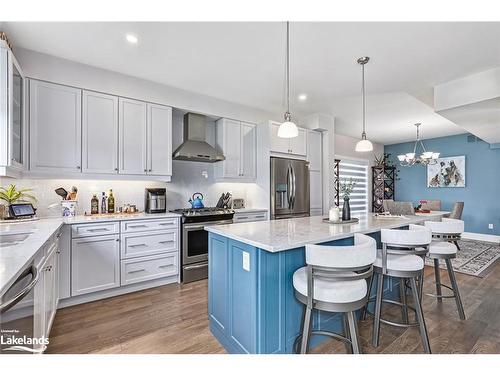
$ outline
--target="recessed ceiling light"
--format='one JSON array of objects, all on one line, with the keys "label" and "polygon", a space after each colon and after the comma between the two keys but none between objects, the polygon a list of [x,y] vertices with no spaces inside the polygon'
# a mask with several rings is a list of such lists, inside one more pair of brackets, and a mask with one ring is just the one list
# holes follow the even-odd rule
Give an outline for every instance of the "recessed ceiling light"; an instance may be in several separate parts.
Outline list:
[{"label": "recessed ceiling light", "polygon": [[137,36],[136,36],[132,34],[126,34],[126,39],[129,43],[133,44],[137,44],[138,43],[138,39]]},{"label": "recessed ceiling light", "polygon": [[300,94],[298,97],[298,98],[300,101],[304,101],[307,100],[307,95],[305,94]]}]

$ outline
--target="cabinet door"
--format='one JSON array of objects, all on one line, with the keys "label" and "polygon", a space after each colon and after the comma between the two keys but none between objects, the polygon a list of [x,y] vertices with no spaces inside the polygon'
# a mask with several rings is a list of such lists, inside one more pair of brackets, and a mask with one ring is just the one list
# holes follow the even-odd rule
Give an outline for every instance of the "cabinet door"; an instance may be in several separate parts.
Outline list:
[{"label": "cabinet door", "polygon": [[58,172],[81,172],[81,90],[66,86],[31,80],[30,85],[30,169],[35,171]]},{"label": "cabinet door", "polygon": [[310,209],[322,209],[322,180],[320,171],[310,171]]},{"label": "cabinet door", "polygon": [[241,153],[240,159],[241,177],[248,179],[256,179],[256,128],[254,124],[251,124],[242,122],[241,125],[241,149],[240,147]]},{"label": "cabinet door", "polygon": [[299,128],[298,131],[298,137],[292,138],[290,140],[290,153],[297,155],[306,156],[307,150],[307,132],[305,129]]},{"label": "cabinet door", "polygon": [[310,170],[321,171],[322,159],[322,133],[315,131],[309,131],[307,135],[307,159],[310,163]]},{"label": "cabinet door", "polygon": [[291,152],[290,151],[290,139],[286,138],[282,138],[278,137],[278,131],[280,124],[278,123],[271,123],[270,126],[270,130],[271,138],[270,143],[272,152],[287,153]]},{"label": "cabinet door", "polygon": [[8,116],[10,129],[9,134],[10,148],[10,156],[11,160],[7,163],[15,167],[22,167],[24,163],[25,147],[25,78],[13,54],[9,52],[9,85],[8,95],[10,99],[9,102]]},{"label": "cabinet door", "polygon": [[241,154],[241,125],[239,121],[224,119],[222,128],[223,134],[223,152],[225,159],[223,162],[223,177],[230,178],[241,178],[241,172],[240,162]]},{"label": "cabinet door", "polygon": [[45,309],[44,318],[44,331],[46,336],[48,337],[53,320],[55,316],[56,308],[56,294],[55,285],[56,279],[55,275],[57,270],[55,260],[57,253],[53,247],[50,254],[48,257],[43,270],[44,274],[43,282],[44,286],[44,311]]},{"label": "cabinet door", "polygon": [[118,97],[89,91],[83,91],[82,126],[82,171],[88,173],[97,173],[114,174],[118,173]]},{"label": "cabinet door", "polygon": [[119,158],[120,162],[119,173],[124,174],[144,175],[147,171],[146,150],[147,146],[146,137],[146,126],[147,110],[145,102],[121,98],[119,98]]},{"label": "cabinet door", "polygon": [[170,107],[152,104],[148,104],[148,125],[147,129],[148,147],[148,174],[153,175],[170,176],[172,173],[171,169],[172,163],[172,110]]},{"label": "cabinet door", "polygon": [[119,235],[112,235],[110,236],[100,236],[77,239],[72,240],[72,296],[80,295],[116,287],[120,286],[120,262]]}]

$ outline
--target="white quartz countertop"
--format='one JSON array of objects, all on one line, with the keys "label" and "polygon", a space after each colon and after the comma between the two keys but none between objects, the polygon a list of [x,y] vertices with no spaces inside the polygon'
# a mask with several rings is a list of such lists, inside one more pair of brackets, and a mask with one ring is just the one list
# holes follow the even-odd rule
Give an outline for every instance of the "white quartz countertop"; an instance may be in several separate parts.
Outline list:
[{"label": "white quartz countertop", "polygon": [[4,246],[0,245],[0,295],[2,295],[21,273],[33,260],[35,256],[45,243],[63,224],[63,220],[60,217],[55,219],[43,219],[34,221],[14,223],[0,223],[0,236],[10,234],[31,233],[27,239],[20,243],[12,246]]},{"label": "white quartz countertop", "polygon": [[379,218],[370,213],[360,217],[359,223],[351,224],[330,224],[322,221],[321,216],[254,222],[223,225],[207,226],[204,230],[257,247],[270,252],[277,252],[303,246],[307,244],[316,244],[351,237],[355,233],[372,233],[384,228],[396,228],[425,221],[425,217],[409,216],[398,218]]},{"label": "white quartz countertop", "polygon": [[176,213],[170,212],[165,213],[149,214],[144,213],[128,214],[118,214],[92,215],[78,215],[74,217],[68,217],[63,219],[65,224],[78,224],[87,223],[102,222],[117,221],[134,220],[157,219],[176,217],[181,217],[182,215]]}]

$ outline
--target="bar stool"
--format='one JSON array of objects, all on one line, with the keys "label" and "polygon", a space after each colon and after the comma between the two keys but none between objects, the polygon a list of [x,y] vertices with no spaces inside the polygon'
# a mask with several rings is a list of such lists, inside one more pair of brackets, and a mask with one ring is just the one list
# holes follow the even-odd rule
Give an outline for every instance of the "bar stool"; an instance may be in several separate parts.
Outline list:
[{"label": "bar stool", "polygon": [[[387,229],[381,229],[382,250],[377,251],[377,258],[374,264],[374,271],[377,276],[377,291],[375,301],[375,308],[372,343],[375,348],[379,345],[380,329],[380,323],[406,328],[418,326],[423,346],[426,353],[431,353],[427,330],[421,305],[421,285],[417,287],[417,279],[423,280],[424,261],[421,256],[423,249],[427,249],[431,241],[431,231],[422,226],[410,226],[409,230]],[[386,276],[400,278],[400,301],[383,298],[383,283]],[[381,317],[382,303],[389,303],[402,307],[403,322],[394,322]],[[414,307],[408,306],[406,300],[406,280],[409,280],[413,297]],[[407,315],[407,309],[415,310],[416,322],[408,322]],[[371,289],[373,282],[368,293],[371,294]]]},{"label": "bar stool", "polygon": [[[457,241],[461,238],[461,234],[464,230],[464,224],[463,220],[442,218],[442,222],[426,221],[424,225],[432,231],[432,240],[428,257],[434,261],[435,282],[436,290],[436,294],[425,293],[428,295],[437,298],[438,302],[442,302],[442,298],[454,298],[455,300],[459,316],[461,320],[465,320],[466,318],[457,283],[451,259],[456,258],[458,247]],[[441,283],[441,278],[439,264],[440,259],[445,261],[449,278],[451,283],[451,287]],[[454,293],[450,295],[442,295],[442,287],[449,289]]]},{"label": "bar stool", "polygon": [[[372,238],[363,234],[355,233],[354,238],[354,246],[336,246],[306,245],[306,266],[298,269],[293,276],[293,283],[296,298],[305,305],[302,323],[302,334],[298,336],[295,342],[295,352],[300,344],[300,353],[304,354],[307,352],[311,335],[325,335],[342,341],[350,345],[354,354],[361,354],[356,318],[354,312],[364,306],[368,300],[366,279],[372,275],[372,265],[376,258],[376,241]],[[344,336],[333,332],[318,330],[311,330],[313,309],[324,311],[344,314]]]}]

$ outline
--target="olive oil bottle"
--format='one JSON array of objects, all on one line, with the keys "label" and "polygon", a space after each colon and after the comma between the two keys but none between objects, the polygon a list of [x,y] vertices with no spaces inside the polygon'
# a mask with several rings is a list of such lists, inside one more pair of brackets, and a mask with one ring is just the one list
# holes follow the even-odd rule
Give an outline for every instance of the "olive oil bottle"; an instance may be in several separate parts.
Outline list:
[{"label": "olive oil bottle", "polygon": [[115,211],[115,201],[112,190],[111,188],[109,193],[108,200],[108,213],[114,213]]},{"label": "olive oil bottle", "polygon": [[96,194],[93,194],[93,196],[91,200],[91,213],[92,215],[100,213],[99,212],[99,199],[98,199]]}]

